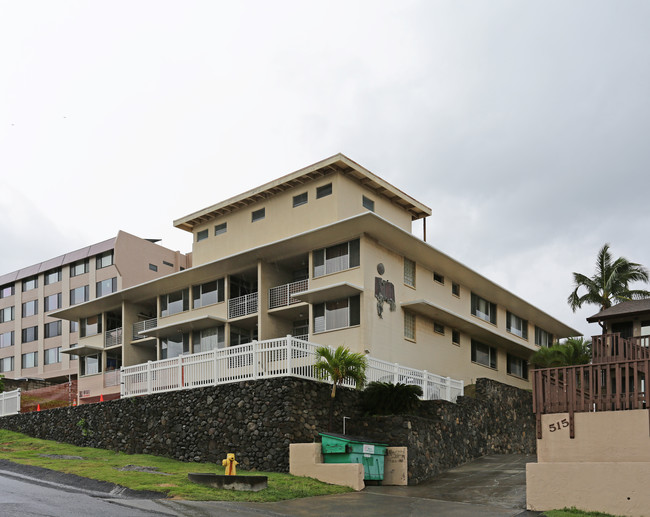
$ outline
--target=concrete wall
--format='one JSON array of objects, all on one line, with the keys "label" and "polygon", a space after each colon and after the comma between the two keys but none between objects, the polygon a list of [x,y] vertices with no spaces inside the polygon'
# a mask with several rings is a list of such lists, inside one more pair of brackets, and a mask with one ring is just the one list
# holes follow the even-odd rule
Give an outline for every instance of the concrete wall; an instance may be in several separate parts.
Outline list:
[{"label": "concrete wall", "polygon": [[574,507],[588,511],[599,511],[619,515],[639,516],[647,515],[650,508],[650,493],[647,489],[647,480],[650,473],[650,439],[648,410],[575,413],[575,439],[570,438],[568,425],[569,413],[542,415],[542,438],[537,441],[538,463],[527,465],[527,505],[529,509],[542,511],[567,507]]}]

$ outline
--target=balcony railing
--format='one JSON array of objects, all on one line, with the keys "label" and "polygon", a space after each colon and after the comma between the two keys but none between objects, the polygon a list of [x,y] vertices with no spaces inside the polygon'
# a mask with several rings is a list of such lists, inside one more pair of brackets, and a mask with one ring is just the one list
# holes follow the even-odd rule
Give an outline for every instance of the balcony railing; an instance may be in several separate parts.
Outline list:
[{"label": "balcony railing", "polygon": [[104,387],[119,386],[121,381],[121,370],[111,370],[113,371],[108,371],[104,373]]},{"label": "balcony railing", "polygon": [[232,319],[250,314],[256,313],[258,309],[258,293],[256,292],[228,300],[228,318]]},{"label": "balcony railing", "polygon": [[122,344],[123,341],[122,336],[123,336],[122,327],[114,329],[105,332],[105,347],[108,347]]},{"label": "balcony railing", "polygon": [[292,297],[293,294],[307,290],[309,285],[309,279],[305,279],[294,282],[269,289],[269,308],[271,309],[279,307],[282,307],[301,302],[301,300]]},{"label": "balcony railing", "polygon": [[641,336],[626,338],[622,338],[620,333],[606,334],[592,337],[593,363],[603,363],[650,358],[650,336]]},{"label": "balcony railing", "polygon": [[146,337],[138,333],[140,332],[154,328],[157,326],[157,318],[153,318],[146,320],[140,321],[133,324],[133,340],[143,339]]}]

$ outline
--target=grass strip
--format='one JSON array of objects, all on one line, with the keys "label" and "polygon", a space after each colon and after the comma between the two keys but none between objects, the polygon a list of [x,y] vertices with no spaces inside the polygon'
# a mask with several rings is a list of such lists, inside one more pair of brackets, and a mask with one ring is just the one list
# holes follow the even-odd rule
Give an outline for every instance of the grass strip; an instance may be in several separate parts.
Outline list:
[{"label": "grass strip", "polygon": [[[346,487],[331,485],[310,478],[298,477],[287,474],[244,471],[238,468],[237,473],[244,475],[268,475],[268,489],[258,492],[242,492],[216,489],[190,482],[186,475],[191,472],[224,474],[224,467],[210,463],[187,463],[163,457],[141,454],[130,454],[86,447],[79,447],[62,443],[34,438],[22,434],[0,429],[0,458],[22,464],[36,466],[120,485],[135,490],[149,490],[163,493],[169,498],[189,500],[208,500],[269,502],[299,498],[343,493],[353,491]],[[118,470],[129,466],[157,469],[154,473],[134,470]],[[48,456],[76,456],[84,459],[61,459]]]},{"label": "grass strip", "polygon": [[544,514],[547,517],[617,517],[610,514],[599,512],[593,512],[584,511],[574,508],[565,508],[561,510],[545,511]]}]

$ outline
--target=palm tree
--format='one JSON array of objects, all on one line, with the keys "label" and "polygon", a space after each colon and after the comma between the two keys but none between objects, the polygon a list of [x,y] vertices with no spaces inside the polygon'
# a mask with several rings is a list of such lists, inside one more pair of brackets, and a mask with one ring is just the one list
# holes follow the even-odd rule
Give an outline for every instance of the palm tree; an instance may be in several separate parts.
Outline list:
[{"label": "palm tree", "polygon": [[356,353],[351,352],[347,347],[339,346],[335,351],[327,347],[321,347],[317,348],[316,353],[317,360],[314,367],[318,375],[323,379],[330,378],[333,384],[330,401],[328,431],[331,431],[333,426],[333,413],[334,401],[336,394],[337,386],[341,385],[347,380],[353,380],[357,389],[361,389],[365,383],[366,377],[367,360],[364,354]]},{"label": "palm tree", "polygon": [[[636,281],[649,282],[648,270],[640,264],[630,262],[622,256],[613,262],[609,247],[606,243],[598,253],[595,275],[591,277],[578,273],[573,272],[575,288],[568,298],[568,303],[574,312],[585,303],[597,305],[603,310],[619,302],[650,297],[650,291],[629,289],[629,283]],[[581,296],[578,291],[583,288],[587,291]]]},{"label": "palm tree", "polygon": [[568,338],[562,343],[556,343],[549,347],[544,347],[539,350],[529,359],[529,363],[537,368],[545,368],[569,366],[587,364],[591,363],[591,341],[580,337],[574,338]]},{"label": "palm tree", "polygon": [[404,414],[411,413],[417,409],[420,403],[419,397],[423,394],[423,390],[419,385],[398,383],[394,384],[386,382],[371,382],[365,389],[362,394],[362,404],[365,411],[372,415],[383,415]]}]

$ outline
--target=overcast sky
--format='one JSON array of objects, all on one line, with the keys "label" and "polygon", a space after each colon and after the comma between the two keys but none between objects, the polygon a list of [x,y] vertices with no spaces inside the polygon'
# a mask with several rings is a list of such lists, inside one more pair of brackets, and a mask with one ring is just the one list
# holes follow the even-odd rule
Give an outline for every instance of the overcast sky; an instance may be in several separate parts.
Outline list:
[{"label": "overcast sky", "polygon": [[650,175],[650,3],[646,1],[445,1],[291,2],[141,1],[81,2],[4,0],[0,10],[0,275],[113,236],[121,229],[144,238],[162,238],[162,245],[185,252],[191,250],[191,234],[174,228],[171,221],[334,154],[340,151],[433,209],[427,224],[427,242],[590,337],[600,329],[584,320],[599,309],[590,306],[573,314],[566,304],[574,270],[592,275],[597,251],[607,241],[615,254],[650,266]]}]

